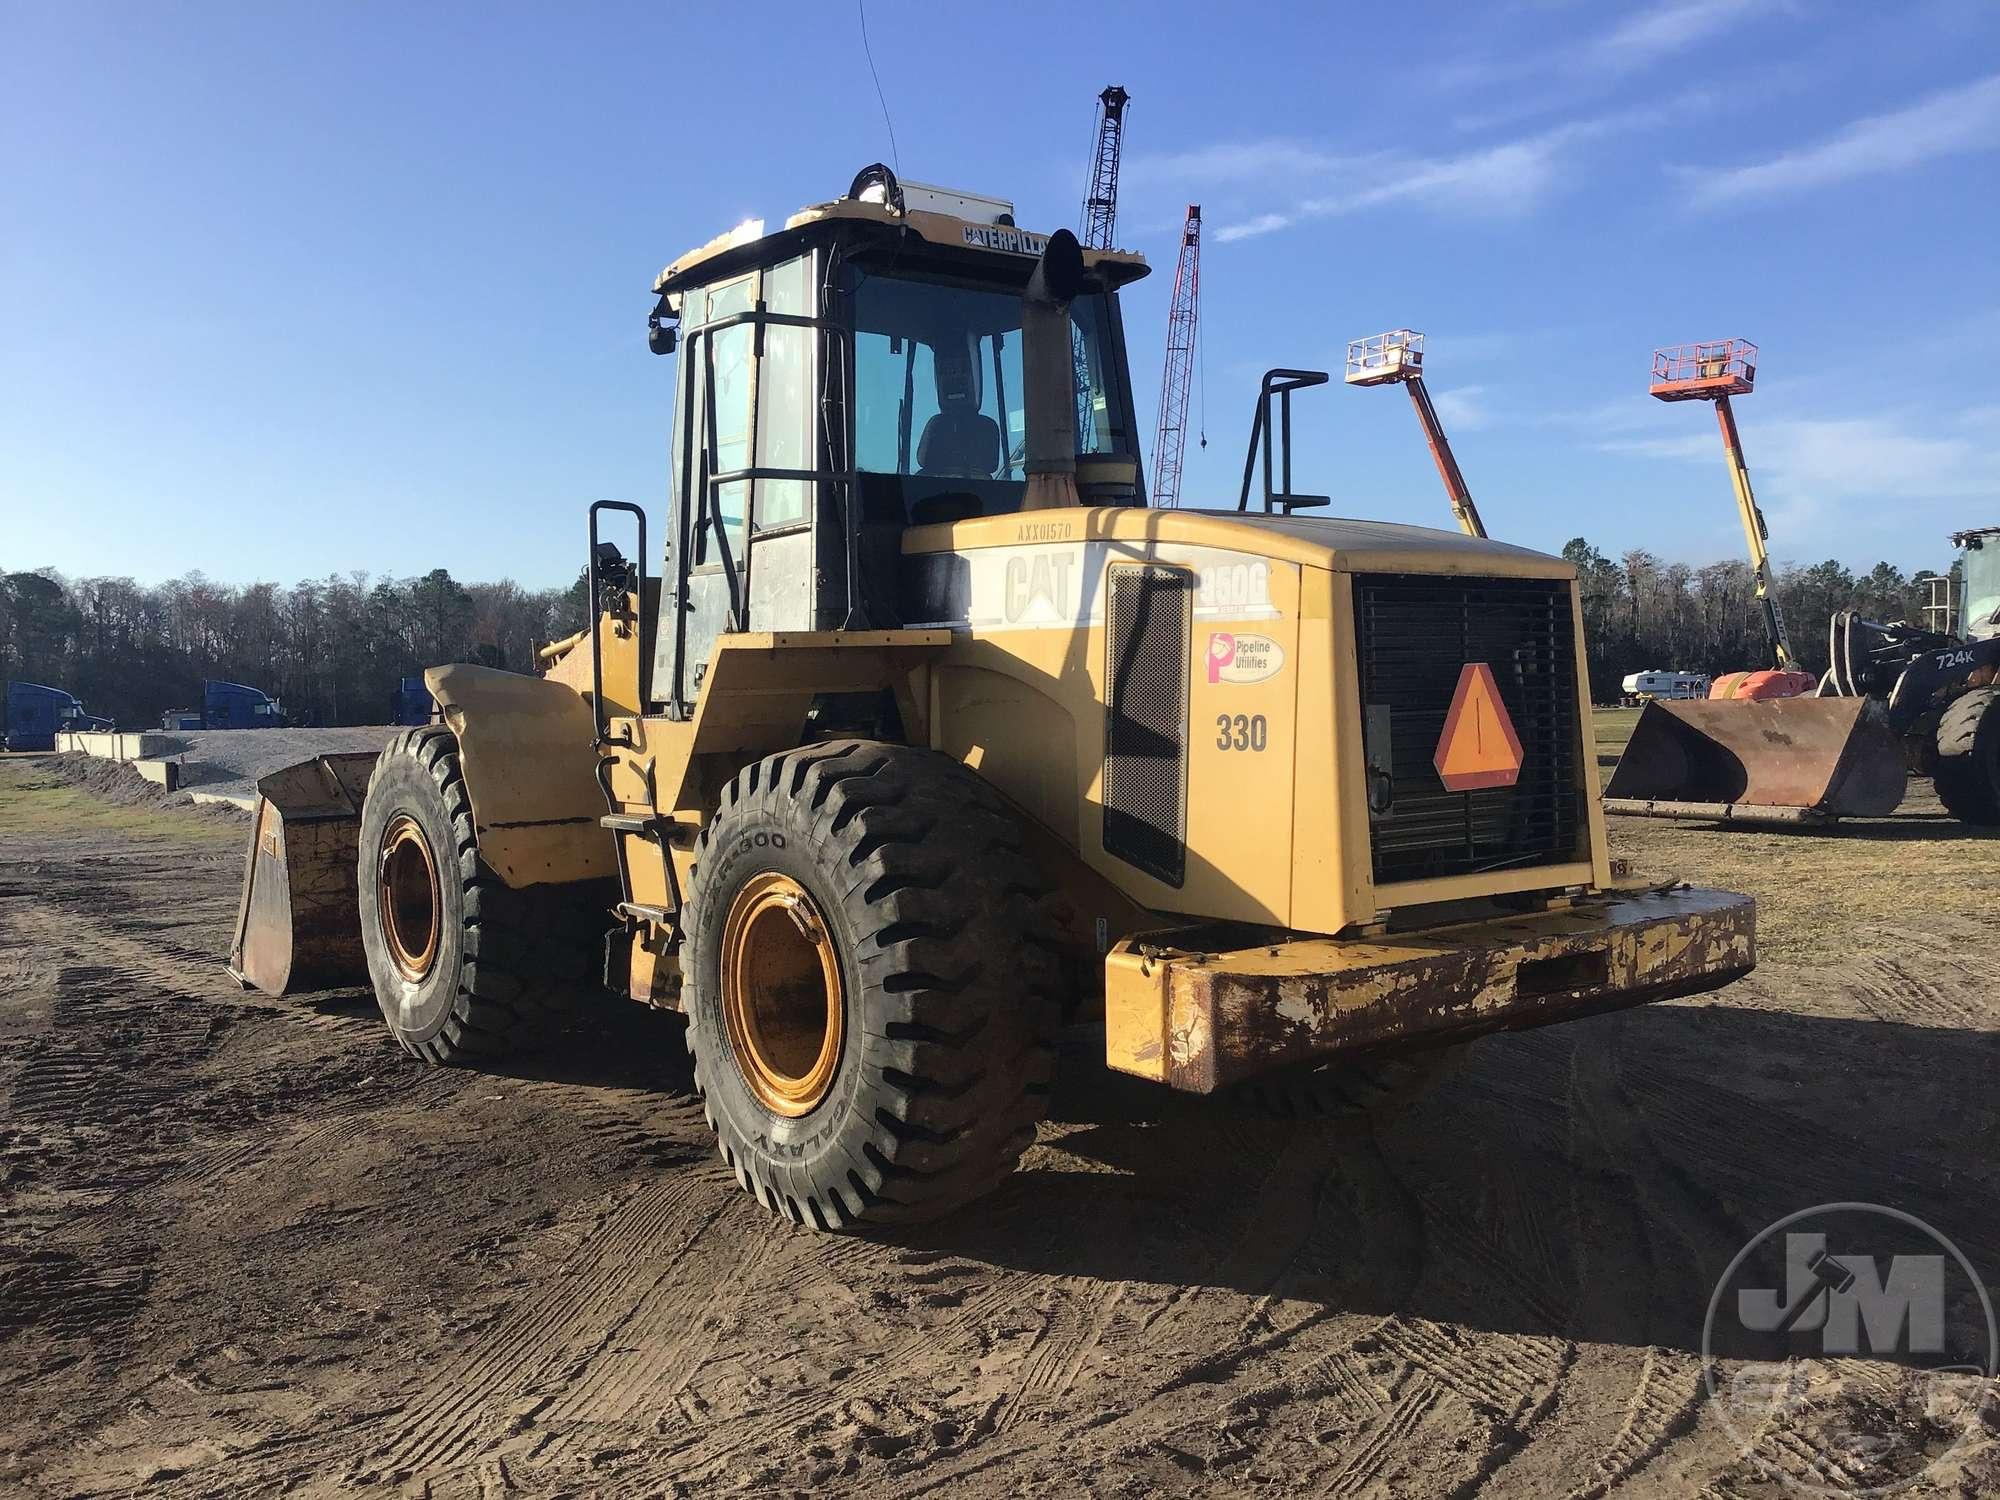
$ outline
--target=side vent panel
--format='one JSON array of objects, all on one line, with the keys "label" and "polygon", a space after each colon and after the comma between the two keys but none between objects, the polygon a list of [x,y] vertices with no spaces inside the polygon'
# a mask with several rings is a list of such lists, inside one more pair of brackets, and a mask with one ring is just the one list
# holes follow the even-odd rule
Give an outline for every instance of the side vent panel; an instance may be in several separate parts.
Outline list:
[{"label": "side vent panel", "polygon": [[1186,800],[1191,628],[1194,576],[1186,570],[1153,566],[1117,566],[1109,570],[1107,713],[1102,844],[1106,852],[1169,885],[1179,888],[1185,879]]}]

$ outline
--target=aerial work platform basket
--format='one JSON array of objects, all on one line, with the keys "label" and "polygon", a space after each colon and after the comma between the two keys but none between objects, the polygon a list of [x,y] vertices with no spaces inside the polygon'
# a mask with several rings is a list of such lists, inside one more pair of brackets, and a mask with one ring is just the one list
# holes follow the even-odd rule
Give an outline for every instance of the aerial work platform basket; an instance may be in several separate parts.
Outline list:
[{"label": "aerial work platform basket", "polygon": [[1754,389],[1758,351],[1755,344],[1745,339],[1731,339],[1690,343],[1660,348],[1654,352],[1649,394],[1666,402],[1745,394]]},{"label": "aerial work platform basket", "polygon": [[1347,347],[1345,383],[1360,386],[1371,386],[1412,379],[1421,375],[1424,355],[1424,334],[1407,329],[1397,329],[1389,332],[1351,341]]}]

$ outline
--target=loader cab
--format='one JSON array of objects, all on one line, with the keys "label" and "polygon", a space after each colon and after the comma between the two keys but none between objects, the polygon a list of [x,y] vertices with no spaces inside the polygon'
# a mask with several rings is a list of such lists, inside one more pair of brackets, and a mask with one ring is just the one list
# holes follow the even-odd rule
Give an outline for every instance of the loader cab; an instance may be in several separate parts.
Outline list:
[{"label": "loader cab", "polygon": [[1952,541],[1961,551],[1960,609],[1959,614],[1960,630],[1964,639],[1971,641],[2000,637],[2000,528],[1984,528],[1954,535]]},{"label": "loader cab", "polygon": [[[671,501],[648,699],[671,718],[691,714],[716,637],[726,632],[892,628],[905,623],[900,561],[904,529],[1018,511],[1027,489],[1022,297],[1046,238],[1014,228],[1010,204],[896,180],[885,168],[868,168],[843,199],[803,211],[773,235],[749,223],[671,265],[657,281],[651,347],[675,355],[670,446]],[[1089,252],[1084,292],[1070,304],[1080,491],[1087,504],[1144,505],[1145,497],[1117,289],[1146,272],[1136,255]]]}]

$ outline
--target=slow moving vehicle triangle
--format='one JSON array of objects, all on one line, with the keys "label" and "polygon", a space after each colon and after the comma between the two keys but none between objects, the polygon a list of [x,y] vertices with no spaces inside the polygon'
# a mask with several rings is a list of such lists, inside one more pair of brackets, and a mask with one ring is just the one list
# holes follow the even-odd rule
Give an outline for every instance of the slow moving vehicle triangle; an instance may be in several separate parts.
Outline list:
[{"label": "slow moving vehicle triangle", "polygon": [[1453,792],[1516,784],[1523,761],[1522,747],[1488,663],[1467,663],[1462,669],[1435,753],[1434,762],[1444,786]]}]

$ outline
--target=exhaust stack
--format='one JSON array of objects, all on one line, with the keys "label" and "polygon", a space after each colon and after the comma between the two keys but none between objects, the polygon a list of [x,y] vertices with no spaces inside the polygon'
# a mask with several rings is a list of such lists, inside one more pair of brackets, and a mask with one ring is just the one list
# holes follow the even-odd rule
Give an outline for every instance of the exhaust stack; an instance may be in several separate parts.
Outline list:
[{"label": "exhaust stack", "polygon": [[1023,294],[1023,371],[1026,432],[1024,510],[1077,506],[1081,503],[1075,481],[1077,445],[1075,375],[1069,306],[1082,287],[1084,267],[1080,245],[1071,232],[1060,229],[1050,237]]}]

